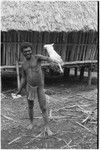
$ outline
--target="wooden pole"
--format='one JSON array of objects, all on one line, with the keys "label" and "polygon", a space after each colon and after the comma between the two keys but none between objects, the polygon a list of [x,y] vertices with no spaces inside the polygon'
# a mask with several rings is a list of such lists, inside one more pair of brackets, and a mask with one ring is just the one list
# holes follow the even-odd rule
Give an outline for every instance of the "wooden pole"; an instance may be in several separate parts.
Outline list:
[{"label": "wooden pole", "polygon": [[75,67],[75,77],[77,77],[77,67]]},{"label": "wooden pole", "polygon": [[5,45],[5,32],[1,34],[3,34],[3,42],[4,40],[3,47],[3,65],[6,65],[6,52],[5,48],[6,50]]},{"label": "wooden pole", "polygon": [[91,65],[90,65],[88,69],[88,84],[90,87],[91,83],[92,77]]},{"label": "wooden pole", "polygon": [[68,78],[70,73],[70,68],[64,68],[64,78],[68,77],[66,78]]},{"label": "wooden pole", "polygon": [[19,31],[18,33],[18,48],[16,54],[16,66],[17,78],[17,86],[18,90],[20,86],[20,81],[19,68],[19,37],[20,39],[19,35]]},{"label": "wooden pole", "polygon": [[16,66],[17,78],[17,86],[18,90],[20,86],[20,82],[19,69],[19,64],[17,60],[16,61]]},{"label": "wooden pole", "polygon": [[80,79],[83,79],[84,75],[84,69],[86,69],[82,66],[80,70]]}]

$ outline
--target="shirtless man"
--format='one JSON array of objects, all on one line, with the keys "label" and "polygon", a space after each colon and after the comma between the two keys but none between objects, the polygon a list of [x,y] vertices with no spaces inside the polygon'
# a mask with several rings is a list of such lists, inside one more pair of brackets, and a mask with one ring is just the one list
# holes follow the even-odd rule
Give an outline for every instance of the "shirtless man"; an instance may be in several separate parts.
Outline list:
[{"label": "shirtless man", "polygon": [[31,43],[25,42],[24,44],[23,42],[20,49],[26,60],[23,64],[22,67],[22,74],[20,87],[16,95],[20,93],[23,87],[26,85],[27,97],[28,107],[30,122],[30,126],[29,124],[28,129],[32,129],[33,125],[33,114],[34,100],[36,97],[36,93],[37,91],[38,100],[40,108],[42,112],[43,120],[44,118],[45,128],[48,135],[52,134],[52,133],[49,128],[48,123],[48,119],[46,107],[46,99],[44,91],[44,81],[41,68],[41,61],[47,61],[51,62],[52,60],[48,57],[41,55],[33,55],[32,52],[32,47]]}]

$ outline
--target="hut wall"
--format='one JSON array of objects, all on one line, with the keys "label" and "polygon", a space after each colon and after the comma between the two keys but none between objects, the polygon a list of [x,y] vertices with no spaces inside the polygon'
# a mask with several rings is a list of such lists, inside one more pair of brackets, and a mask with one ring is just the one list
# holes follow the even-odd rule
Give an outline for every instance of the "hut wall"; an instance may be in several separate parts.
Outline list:
[{"label": "hut wall", "polygon": [[[61,56],[64,61],[72,61],[91,60],[97,60],[97,52],[98,54],[97,45],[98,40],[97,37],[97,32],[91,31],[85,32],[81,31],[75,32],[77,31],[70,32],[64,33],[66,32],[50,32],[44,31],[46,32],[27,31],[9,31],[7,32],[1,32],[1,65],[15,65],[16,57],[19,49],[22,42],[31,42],[33,45],[33,53],[35,54],[39,53],[40,54],[47,55],[46,51],[43,50],[43,45],[46,44],[50,43],[54,43],[54,47],[55,49]],[[19,60],[22,61],[24,59],[21,53],[19,51]]]}]

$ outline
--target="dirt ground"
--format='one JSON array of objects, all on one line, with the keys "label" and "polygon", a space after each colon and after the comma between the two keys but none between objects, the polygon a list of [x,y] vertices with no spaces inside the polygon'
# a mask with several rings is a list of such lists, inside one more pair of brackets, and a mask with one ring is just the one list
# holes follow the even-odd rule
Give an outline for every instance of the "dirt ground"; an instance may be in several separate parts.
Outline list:
[{"label": "dirt ground", "polygon": [[87,78],[80,82],[78,78],[74,80],[74,77],[70,77],[68,80],[64,80],[60,77],[59,79],[56,78],[53,80],[46,81],[45,88],[47,101],[48,111],[49,116],[50,120],[49,122],[50,128],[54,134],[50,137],[46,137],[42,134],[39,134],[43,131],[44,125],[40,109],[38,103],[38,99],[35,100],[34,113],[35,118],[34,119],[34,126],[32,130],[26,130],[29,123],[28,109],[27,105],[27,101],[23,91],[21,98],[15,99],[12,98],[10,94],[16,92],[16,88],[14,91],[2,91],[1,98],[1,149],[38,149],[42,148],[59,149],[97,149],[97,92],[97,88],[96,79],[93,80],[91,86],[87,86]]}]

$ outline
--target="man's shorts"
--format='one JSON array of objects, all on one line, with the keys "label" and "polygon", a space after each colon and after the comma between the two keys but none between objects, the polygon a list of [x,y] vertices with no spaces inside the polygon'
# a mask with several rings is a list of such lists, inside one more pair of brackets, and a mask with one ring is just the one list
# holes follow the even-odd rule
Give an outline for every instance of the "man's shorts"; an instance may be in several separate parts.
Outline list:
[{"label": "man's shorts", "polygon": [[26,88],[27,92],[27,99],[33,101],[36,99],[37,95],[37,87],[39,86],[36,86],[34,87],[28,84],[27,84]]}]

